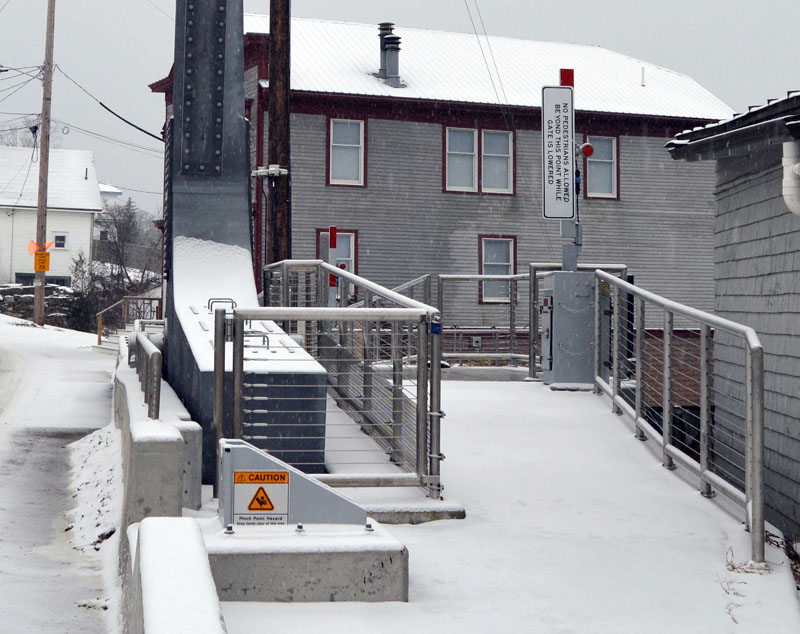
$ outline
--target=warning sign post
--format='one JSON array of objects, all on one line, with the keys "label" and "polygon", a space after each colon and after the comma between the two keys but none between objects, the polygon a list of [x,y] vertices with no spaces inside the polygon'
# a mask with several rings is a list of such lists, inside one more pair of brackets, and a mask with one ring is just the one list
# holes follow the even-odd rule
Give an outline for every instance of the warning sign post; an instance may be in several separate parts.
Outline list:
[{"label": "warning sign post", "polygon": [[233,523],[239,525],[288,525],[289,505],[289,472],[281,471],[235,471],[234,476]]}]

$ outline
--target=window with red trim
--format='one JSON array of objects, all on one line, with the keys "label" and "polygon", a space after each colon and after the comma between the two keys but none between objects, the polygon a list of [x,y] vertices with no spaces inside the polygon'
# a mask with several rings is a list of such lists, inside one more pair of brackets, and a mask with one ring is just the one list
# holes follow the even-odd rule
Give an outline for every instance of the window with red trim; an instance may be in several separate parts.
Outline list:
[{"label": "window with red trim", "polygon": [[445,191],[506,194],[514,194],[514,162],[513,158],[514,140],[512,131],[448,127],[445,131]]},{"label": "window with red trim", "polygon": [[[516,236],[479,236],[480,275],[513,275],[516,270]],[[480,301],[487,303],[508,303],[510,296],[510,283],[505,280],[486,280],[481,282]]]}]

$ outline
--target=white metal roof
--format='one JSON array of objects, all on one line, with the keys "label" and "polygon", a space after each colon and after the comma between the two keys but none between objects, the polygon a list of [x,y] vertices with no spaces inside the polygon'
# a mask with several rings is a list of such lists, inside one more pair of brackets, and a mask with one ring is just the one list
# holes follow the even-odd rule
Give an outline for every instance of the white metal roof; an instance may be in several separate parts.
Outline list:
[{"label": "white metal roof", "polygon": [[[100,211],[102,207],[93,154],[91,151],[54,149],[50,151],[48,187],[48,209],[69,209],[87,211]],[[0,206],[11,207],[29,207],[36,208],[38,203],[39,151],[31,148],[21,147],[0,147]]]},{"label": "white metal roof", "polygon": [[[291,29],[291,84],[293,90],[459,102],[540,107],[542,86],[559,84],[559,68],[575,69],[575,103],[577,109],[587,111],[709,119],[729,118],[734,111],[688,76],[596,46],[527,40],[491,36],[478,38],[473,34],[432,31],[395,26],[394,35],[400,36],[400,76],[406,87],[394,88],[374,76],[379,66],[379,41],[377,25],[349,23],[293,18]],[[244,14],[245,33],[269,33],[269,19],[266,15]]]}]

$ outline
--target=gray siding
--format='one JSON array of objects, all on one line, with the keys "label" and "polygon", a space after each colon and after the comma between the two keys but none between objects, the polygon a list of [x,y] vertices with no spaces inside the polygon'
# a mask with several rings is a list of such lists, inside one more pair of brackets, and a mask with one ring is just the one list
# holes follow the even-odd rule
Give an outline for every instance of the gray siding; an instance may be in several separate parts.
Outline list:
[{"label": "gray siding", "polygon": [[[297,258],[315,257],[315,229],[331,225],[359,231],[359,273],[389,287],[426,273],[478,273],[478,235],[483,234],[517,235],[517,271],[526,273],[528,261],[561,262],[559,222],[541,219],[540,132],[518,130],[516,146],[516,196],[443,193],[442,124],[370,119],[367,123],[367,188],[330,187],[326,185],[326,120],[325,116],[293,114],[292,119],[293,218],[293,255]],[[665,139],[650,137],[620,137],[620,200],[580,199],[580,214],[584,229],[583,262],[626,262],[639,284],[659,294],[711,311],[713,304],[713,166],[704,163],[680,164],[672,161],[663,147]],[[459,310],[459,325],[490,323],[492,316],[505,309],[477,305],[477,283],[463,286],[465,300]]]},{"label": "gray siding", "polygon": [[[717,161],[717,191],[718,207],[714,237],[716,312],[722,316],[751,326],[758,332],[765,350],[765,395],[767,490],[768,519],[795,539],[800,538],[800,381],[798,374],[800,367],[800,218],[788,212],[781,196],[781,155],[779,146],[772,151],[755,154],[745,159],[722,159]],[[715,374],[736,383],[741,381],[741,370],[726,364],[716,364]],[[720,338],[715,344],[718,356],[726,355],[726,342]]]}]

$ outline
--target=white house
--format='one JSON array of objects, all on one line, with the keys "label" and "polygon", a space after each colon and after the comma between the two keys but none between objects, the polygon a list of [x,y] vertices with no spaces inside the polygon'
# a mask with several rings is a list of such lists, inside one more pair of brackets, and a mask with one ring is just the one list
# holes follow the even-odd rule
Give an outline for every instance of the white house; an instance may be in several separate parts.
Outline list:
[{"label": "white house", "polygon": [[[47,225],[46,240],[54,243],[51,248],[50,269],[45,276],[48,282],[70,286],[72,261],[82,252],[87,258],[91,257],[92,235],[95,215],[103,209],[92,152],[76,150],[50,150]],[[28,250],[29,241],[36,239],[36,225],[39,172],[39,150],[22,147],[0,147],[0,283],[30,283],[34,275],[34,259]]]}]

